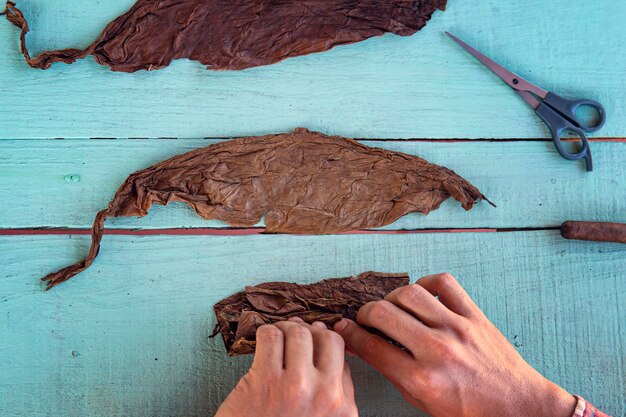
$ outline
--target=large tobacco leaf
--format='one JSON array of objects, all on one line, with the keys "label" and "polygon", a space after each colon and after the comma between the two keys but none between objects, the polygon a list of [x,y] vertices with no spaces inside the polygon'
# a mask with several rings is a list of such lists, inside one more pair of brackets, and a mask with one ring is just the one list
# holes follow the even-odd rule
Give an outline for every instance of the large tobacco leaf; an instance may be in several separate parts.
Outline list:
[{"label": "large tobacco leaf", "polygon": [[331,234],[384,226],[411,212],[427,213],[438,208],[443,201],[452,197],[468,211],[478,200],[486,198],[477,188],[451,170],[428,162],[416,156],[366,146],[353,140],[299,129],[291,133],[241,138],[223,142],[176,156],[130,175],[120,187],[107,208],[97,214],[92,229],[92,244],[86,259],[43,278],[49,288],[65,281],[90,266],[98,253],[106,218],[126,216],[146,216],[152,204],[166,205],[171,202],[184,202],[204,219],[217,219],[235,227],[253,227],[265,217],[266,233]]},{"label": "large tobacco leaf", "polygon": [[91,54],[99,64],[117,71],[130,72],[163,68],[174,59],[184,58],[199,61],[210,69],[223,70],[237,70],[270,64],[292,57],[325,51],[337,45],[353,43],[389,32],[403,36],[412,35],[424,26],[436,9],[444,10],[447,0],[138,0],[130,10],[107,25],[100,37],[85,49],[68,49],[48,51],[31,58],[25,44],[25,35],[30,30],[25,16],[12,1],[7,1],[5,13],[9,21],[21,28],[21,50],[30,67],[46,69],[54,62],[72,63]]}]

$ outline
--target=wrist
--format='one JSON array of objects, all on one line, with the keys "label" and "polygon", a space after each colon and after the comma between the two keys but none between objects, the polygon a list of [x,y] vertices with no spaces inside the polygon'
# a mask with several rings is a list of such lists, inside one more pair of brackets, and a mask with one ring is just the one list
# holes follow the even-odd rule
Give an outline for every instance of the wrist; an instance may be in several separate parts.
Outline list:
[{"label": "wrist", "polygon": [[534,416],[537,417],[572,417],[574,413],[577,402],[577,399],[562,388],[554,383],[544,378],[543,395],[540,395],[537,401],[540,408]]},{"label": "wrist", "polygon": [[577,403],[577,399],[559,386],[548,380],[535,371],[518,381],[517,387],[512,389],[507,397],[509,401],[506,402],[500,415],[508,417],[572,417]]}]

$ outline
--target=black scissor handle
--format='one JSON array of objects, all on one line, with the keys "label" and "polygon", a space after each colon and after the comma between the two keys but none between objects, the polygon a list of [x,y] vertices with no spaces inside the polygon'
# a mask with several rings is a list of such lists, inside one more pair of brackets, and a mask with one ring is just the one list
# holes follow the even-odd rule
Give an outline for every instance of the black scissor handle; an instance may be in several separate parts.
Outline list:
[{"label": "black scissor handle", "polygon": [[[593,171],[593,166],[591,152],[588,140],[584,130],[570,122],[550,107],[543,102],[535,111],[541,117],[551,130],[554,145],[561,156],[569,160],[585,159],[586,167],[587,171]],[[581,149],[577,152],[569,152],[563,145],[561,138],[564,131],[570,131],[575,133],[579,136],[581,144]]]},{"label": "black scissor handle", "polygon": [[[570,100],[564,98],[556,94],[549,92],[543,102],[555,109],[575,123],[582,129],[587,132],[595,132],[602,128],[606,120],[606,112],[603,106],[597,101],[588,99]],[[581,106],[589,106],[594,108],[599,114],[599,118],[595,124],[590,126],[581,121],[576,114],[576,110]]]}]

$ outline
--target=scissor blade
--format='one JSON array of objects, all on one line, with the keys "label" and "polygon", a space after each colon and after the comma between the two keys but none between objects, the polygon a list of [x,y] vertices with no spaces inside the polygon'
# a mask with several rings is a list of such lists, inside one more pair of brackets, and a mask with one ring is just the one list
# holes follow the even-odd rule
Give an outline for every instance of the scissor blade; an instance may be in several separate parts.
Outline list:
[{"label": "scissor blade", "polygon": [[534,95],[527,91],[515,90],[515,92],[525,100],[533,109],[537,109],[541,103]]},{"label": "scissor blade", "polygon": [[[543,99],[547,96],[548,92],[531,83],[518,75],[508,70],[488,57],[478,51],[455,36],[448,32],[444,32],[462,47],[498,76],[508,85],[515,90],[519,92],[529,92],[534,94]],[[525,94],[520,94],[528,103],[535,108],[538,106],[536,98],[533,102],[526,99],[530,96]]]}]

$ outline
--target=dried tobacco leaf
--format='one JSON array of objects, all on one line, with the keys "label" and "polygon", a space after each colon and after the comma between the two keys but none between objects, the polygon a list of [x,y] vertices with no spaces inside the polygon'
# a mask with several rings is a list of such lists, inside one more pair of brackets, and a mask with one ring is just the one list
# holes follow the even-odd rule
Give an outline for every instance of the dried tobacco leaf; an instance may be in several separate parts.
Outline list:
[{"label": "dried tobacco leaf", "polygon": [[446,0],[185,0],[138,0],[130,10],[107,25],[98,39],[85,49],[67,49],[45,52],[31,59],[25,44],[25,35],[30,30],[23,14],[11,0],[6,3],[5,14],[10,22],[21,28],[21,50],[30,67],[46,69],[54,62],[71,63],[91,54],[100,65],[109,66],[113,71],[133,72],[141,69],[152,70],[166,67],[173,59],[186,58],[198,61],[215,70],[237,70],[275,63],[290,57],[325,51],[337,45],[353,43],[389,32],[403,36],[412,35],[424,26],[436,9],[445,10]]},{"label": "dried tobacco leaf", "polygon": [[97,214],[92,229],[92,245],[85,260],[44,277],[48,289],[68,279],[87,268],[97,256],[106,218],[125,216],[145,216],[152,204],[166,205],[171,202],[184,202],[203,218],[222,220],[231,226],[248,227],[257,224],[265,216],[266,231],[270,233],[329,234],[387,225],[408,213],[417,212],[426,214],[439,207],[444,200],[453,197],[468,211],[476,201],[485,198],[476,187],[447,168],[432,164],[416,156],[366,146],[352,140],[297,128],[293,133],[235,139],[195,150],[169,159],[133,174],[122,184],[107,208]]},{"label": "dried tobacco leaf", "polygon": [[327,279],[317,283],[306,285],[283,282],[272,282],[246,287],[244,291],[233,295],[221,301],[214,306],[217,322],[213,335],[221,334],[228,354],[232,356],[254,353],[256,331],[261,325],[273,323],[293,317],[299,317],[307,323],[320,321],[330,326],[342,318],[355,320],[359,308],[368,302],[380,300],[395,289],[409,284],[409,276],[405,274],[389,274],[374,272],[365,272],[355,277]]}]

